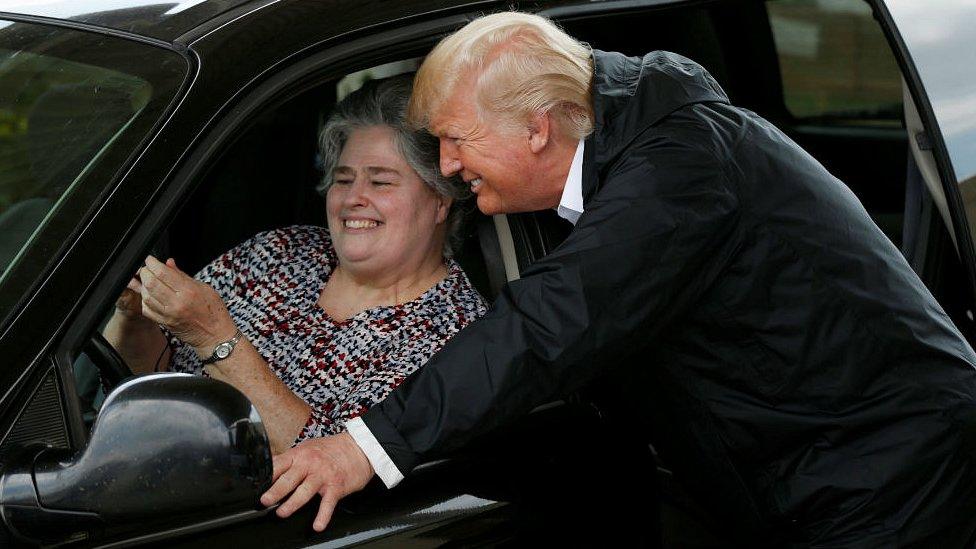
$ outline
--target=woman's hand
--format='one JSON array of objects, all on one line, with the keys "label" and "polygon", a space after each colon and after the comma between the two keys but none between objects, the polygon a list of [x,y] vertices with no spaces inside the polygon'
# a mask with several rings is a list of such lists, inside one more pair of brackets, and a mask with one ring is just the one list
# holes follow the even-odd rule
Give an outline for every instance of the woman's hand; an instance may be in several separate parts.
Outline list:
[{"label": "woman's hand", "polygon": [[117,313],[127,320],[136,321],[150,321],[142,315],[142,307],[141,284],[137,277],[133,277],[117,300],[115,305]]},{"label": "woman's hand", "polygon": [[[209,285],[194,279],[180,270],[172,258],[163,263],[150,255],[139,273],[143,316],[164,327],[186,344],[192,346],[201,359],[209,358],[216,345],[233,337],[238,329],[217,292]],[[231,384],[245,395],[254,404],[264,421],[273,450],[282,451],[292,444],[308,420],[311,408],[277,377],[265,360],[246,338],[241,338],[231,356],[205,367],[205,371],[213,378]]]},{"label": "woman's hand", "polygon": [[163,263],[152,256],[148,256],[144,267],[140,268],[138,290],[141,295],[141,311],[143,316],[165,327],[183,342],[195,348],[201,358],[208,358],[214,346],[234,336],[237,328],[220,297],[212,287],[189,276],[180,270],[172,258]]},{"label": "woman's hand", "polygon": [[103,336],[116,350],[134,373],[147,373],[167,368],[169,361],[168,344],[156,322],[143,315],[142,304],[142,286],[137,274],[130,281],[116,301],[114,313],[103,330]]}]

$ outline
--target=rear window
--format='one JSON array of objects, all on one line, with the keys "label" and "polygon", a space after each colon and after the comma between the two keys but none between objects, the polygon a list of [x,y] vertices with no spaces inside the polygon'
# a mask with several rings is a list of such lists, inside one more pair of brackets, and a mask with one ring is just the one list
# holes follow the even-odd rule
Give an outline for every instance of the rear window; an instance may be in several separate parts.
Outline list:
[{"label": "rear window", "polygon": [[[183,57],[163,49],[115,37],[32,24],[0,21],[0,287],[4,286],[14,269],[29,258],[39,266],[53,260],[60,246],[38,246],[47,225],[57,216],[62,232],[80,220],[93,204],[83,203],[66,208],[67,199],[80,188],[89,187],[87,196],[99,196],[97,191],[110,185],[128,156],[148,134],[178,90],[187,68]],[[112,150],[114,161],[106,160]]]},{"label": "rear window", "polygon": [[860,125],[901,126],[902,98],[901,74],[880,27],[873,17],[871,7],[863,0],[771,0],[766,5],[778,55],[786,107],[795,118],[804,121]]}]

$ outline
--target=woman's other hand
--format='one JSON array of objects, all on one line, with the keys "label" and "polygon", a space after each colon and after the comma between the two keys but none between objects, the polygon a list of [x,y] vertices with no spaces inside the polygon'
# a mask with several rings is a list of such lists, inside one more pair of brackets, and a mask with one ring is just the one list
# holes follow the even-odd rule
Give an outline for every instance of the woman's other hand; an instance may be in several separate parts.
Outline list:
[{"label": "woman's other hand", "polygon": [[173,335],[194,348],[202,358],[208,357],[216,345],[234,336],[237,328],[220,297],[212,287],[189,276],[180,270],[172,258],[164,263],[150,255],[139,272],[142,315],[167,328]]},{"label": "woman's other hand", "polygon": [[133,277],[117,300],[115,305],[117,314],[122,316],[128,320],[147,320],[142,313],[142,297],[141,295],[142,287],[141,283],[137,277]]},{"label": "woman's other hand", "polygon": [[167,343],[156,322],[143,314],[142,297],[143,288],[138,273],[129,281],[127,286],[116,300],[115,311],[104,328],[103,335],[122,357],[133,373],[147,373],[167,368],[169,363],[169,351]]}]

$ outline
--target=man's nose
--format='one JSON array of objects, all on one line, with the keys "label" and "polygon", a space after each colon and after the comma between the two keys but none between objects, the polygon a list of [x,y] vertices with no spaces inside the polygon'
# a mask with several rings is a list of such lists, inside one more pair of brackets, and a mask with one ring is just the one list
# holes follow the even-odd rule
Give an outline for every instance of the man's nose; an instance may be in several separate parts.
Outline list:
[{"label": "man's nose", "polygon": [[440,138],[440,168],[443,176],[448,177],[453,175],[462,169],[462,165],[457,154],[457,145],[450,139]]}]

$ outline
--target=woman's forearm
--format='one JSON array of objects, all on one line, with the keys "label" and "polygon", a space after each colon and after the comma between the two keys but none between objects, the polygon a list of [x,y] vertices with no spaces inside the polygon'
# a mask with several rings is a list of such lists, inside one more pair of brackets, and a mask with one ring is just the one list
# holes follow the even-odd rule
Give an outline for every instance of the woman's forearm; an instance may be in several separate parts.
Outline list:
[{"label": "woman's forearm", "polygon": [[[270,369],[268,365],[257,351],[245,338],[238,343],[231,356],[207,367],[207,371],[213,378],[229,383],[242,392],[254,404],[262,418],[270,440],[273,454],[280,453],[290,448],[308,420],[311,410],[308,404],[290,390]],[[200,349],[197,354],[205,354],[206,350]]]},{"label": "woman's forearm", "polygon": [[106,325],[103,331],[103,336],[115,349],[134,373],[146,373],[154,371],[159,364],[160,369],[164,369],[168,363],[169,350],[167,341],[156,323],[142,318],[132,319],[119,312],[115,312]]},{"label": "woman's forearm", "polygon": [[[216,345],[230,338],[236,331],[237,327],[220,295],[206,283],[195,279],[178,269],[174,260],[169,259],[164,263],[149,255],[139,273],[139,285],[133,284],[141,295],[141,312],[143,316],[166,327],[174,336],[193,348],[200,358],[210,357]],[[206,367],[206,371],[214,378],[229,383],[247,396],[260,413],[268,434],[273,452],[279,453],[290,447],[308,420],[310,409],[306,403],[288,389],[274,374],[259,353],[245,338],[237,343],[230,356]]]}]

